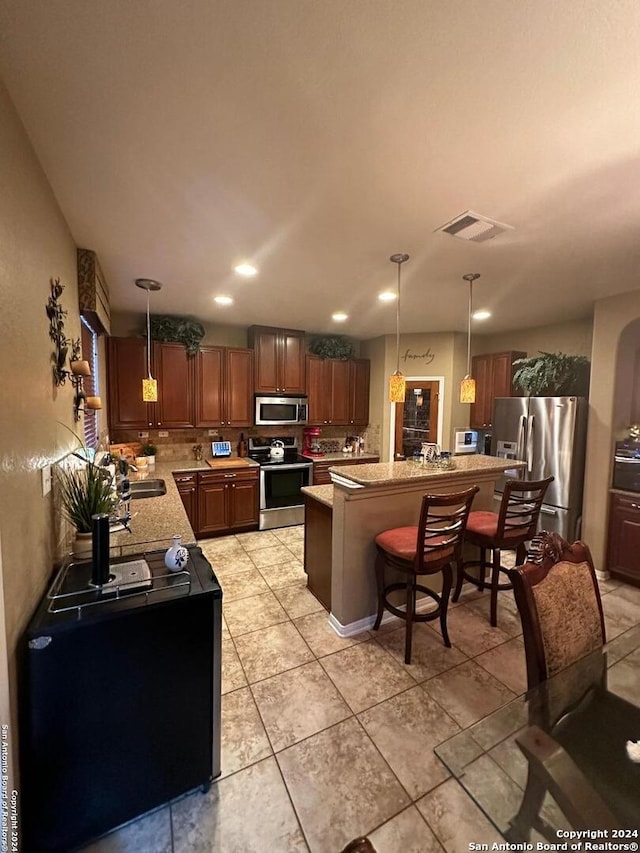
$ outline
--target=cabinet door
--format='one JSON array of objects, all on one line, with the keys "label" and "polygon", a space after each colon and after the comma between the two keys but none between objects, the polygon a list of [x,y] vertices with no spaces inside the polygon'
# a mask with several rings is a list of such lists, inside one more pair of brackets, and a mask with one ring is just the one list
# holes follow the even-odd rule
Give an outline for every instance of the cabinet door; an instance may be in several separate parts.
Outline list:
[{"label": "cabinet door", "polygon": [[367,425],[369,421],[370,364],[368,359],[355,359],[350,362],[350,424]]},{"label": "cabinet door", "polygon": [[332,483],[328,469],[333,465],[337,465],[342,464],[338,461],[334,462],[324,463],[313,462],[313,485],[327,485]]},{"label": "cabinet door", "polygon": [[278,329],[257,329],[250,334],[250,342],[254,346],[255,358],[255,393],[277,393],[280,389],[278,370],[280,359],[280,350]]},{"label": "cabinet door", "polygon": [[227,531],[230,525],[230,519],[229,504],[227,492],[227,481],[217,478],[209,480],[200,480],[198,488],[198,534],[199,536]]},{"label": "cabinet door", "polygon": [[197,487],[194,483],[194,485],[183,487],[178,486],[178,491],[189,520],[190,524],[195,533],[198,529],[198,520],[197,511],[198,507],[197,494]]},{"label": "cabinet door", "polygon": [[142,401],[142,380],[147,374],[146,342],[139,338],[120,338],[112,337],[107,339],[107,365],[109,406],[108,413],[110,430],[127,429],[146,429],[154,425],[152,409],[158,404],[148,404]]},{"label": "cabinet door", "polygon": [[226,352],[225,377],[225,424],[235,427],[247,427],[253,425],[253,352],[248,349],[240,349],[228,348]]},{"label": "cabinet door", "polygon": [[196,357],[196,427],[217,427],[223,423],[224,348],[219,347],[202,347]]},{"label": "cabinet door", "polygon": [[470,427],[482,428],[490,425],[493,400],[492,392],[493,372],[493,361],[491,355],[482,355],[472,358],[472,374],[476,382],[476,402],[471,405],[470,418]]},{"label": "cabinet door", "polygon": [[327,370],[327,360],[316,356],[310,355],[306,357],[308,403],[308,424],[327,424],[331,413],[330,386],[330,376]]},{"label": "cabinet door", "polygon": [[[513,367],[513,362],[517,359],[526,357],[526,353],[522,352],[506,352],[493,354],[493,398],[500,397],[514,396],[514,391],[512,379],[515,371]],[[492,408],[490,414],[490,419],[492,418],[493,410]]]},{"label": "cabinet door", "polygon": [[232,529],[257,526],[259,519],[258,484],[257,477],[250,479],[239,479],[228,485],[230,500],[230,525]]},{"label": "cabinet door", "polygon": [[175,343],[154,343],[156,372],[158,379],[158,396],[156,425],[160,428],[183,428],[195,426],[194,374],[195,359],[188,355],[184,345]]},{"label": "cabinet door", "polygon": [[329,420],[329,424],[340,425],[347,425],[350,421],[350,404],[349,386],[350,368],[349,361],[343,360],[329,359],[328,364],[331,380],[331,412]]},{"label": "cabinet door", "polygon": [[620,495],[614,494],[611,497],[611,509],[609,522],[608,549],[608,568],[612,575],[640,587],[640,494],[637,499]]},{"label": "cabinet door", "polygon": [[282,330],[280,338],[280,376],[277,390],[284,393],[306,394],[305,363],[305,344],[304,333],[290,330]]}]

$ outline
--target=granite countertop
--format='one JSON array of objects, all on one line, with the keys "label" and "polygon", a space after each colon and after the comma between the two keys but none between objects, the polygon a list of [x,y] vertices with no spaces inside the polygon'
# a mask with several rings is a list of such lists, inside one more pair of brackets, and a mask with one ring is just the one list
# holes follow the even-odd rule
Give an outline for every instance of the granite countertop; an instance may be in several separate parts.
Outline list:
[{"label": "granite countertop", "polygon": [[333,507],[333,485],[328,485],[321,485],[302,487],[301,492],[306,495],[331,508]]},{"label": "granite countertop", "polygon": [[[183,545],[191,545],[196,543],[196,537],[191,527],[173,476],[174,472],[194,472],[215,470],[205,460],[197,461],[193,460],[158,461],[155,465],[130,474],[130,480],[134,482],[149,479],[164,479],[166,486],[166,495],[140,499],[131,501],[132,518],[130,523],[131,533],[125,530],[110,533],[110,547],[120,549],[122,555],[140,551],[143,546],[163,547],[171,545],[171,538],[175,535],[181,536]],[[247,460],[251,467],[260,467],[252,460]]]},{"label": "granite countertop", "polygon": [[504,471],[524,467],[526,463],[485,455],[455,456],[452,468],[446,469],[433,468],[409,461],[366,464],[355,466],[333,466],[328,471],[362,486],[379,486],[395,484],[411,481],[430,480],[472,473],[491,473],[502,474]]},{"label": "granite countertop", "polygon": [[361,453],[344,453],[339,451],[335,452],[325,453],[325,455],[321,457],[313,457],[313,462],[334,462],[356,460],[379,459],[379,454],[365,452]]}]

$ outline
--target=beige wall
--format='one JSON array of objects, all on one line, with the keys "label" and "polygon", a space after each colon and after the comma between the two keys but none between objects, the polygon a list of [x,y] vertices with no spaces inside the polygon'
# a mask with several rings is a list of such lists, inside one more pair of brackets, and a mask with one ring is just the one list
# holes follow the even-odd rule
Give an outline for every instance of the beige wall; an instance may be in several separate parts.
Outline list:
[{"label": "beige wall", "polygon": [[76,247],[50,187],[6,91],[0,81],[0,276],[0,362],[3,366],[0,387],[0,435],[2,439],[2,465],[0,469],[0,530],[6,639],[9,661],[11,702],[15,711],[15,650],[17,642],[47,584],[53,566],[55,546],[52,496],[42,497],[41,467],[61,456],[74,442],[62,425],[73,426],[71,386],[54,389],[51,367],[52,345],[45,308],[50,291],[50,279],[58,276],[65,287],[61,302],[68,313],[65,330],[69,338],[79,336],[76,258]]},{"label": "beige wall", "polygon": [[640,343],[640,290],[630,292],[595,302],[593,334],[590,405],[585,474],[583,537],[591,549],[597,569],[605,569],[606,538],[608,514],[608,492],[610,485],[613,444],[628,425],[629,409],[625,402],[624,386],[628,388],[627,400],[632,395],[628,383],[631,375],[629,363]]},{"label": "beige wall", "polygon": [[592,317],[583,320],[553,324],[497,334],[478,334],[475,327],[472,334],[472,351],[474,355],[515,350],[524,351],[531,357],[537,355],[540,351],[573,355],[591,356],[593,322]]},{"label": "beige wall", "polygon": [[[458,385],[466,370],[466,337],[455,333],[401,334],[400,341],[400,371],[408,378],[427,378],[444,377],[443,397],[440,402],[443,410],[443,427],[439,442],[445,450],[450,448],[453,427],[467,426],[469,422],[469,408],[458,402]],[[361,342],[361,355],[371,360],[370,424],[373,429],[380,424],[380,441],[381,459],[386,460],[390,458],[389,436],[391,413],[391,407],[388,401],[388,382],[390,374],[396,369],[396,338],[392,335]]]}]

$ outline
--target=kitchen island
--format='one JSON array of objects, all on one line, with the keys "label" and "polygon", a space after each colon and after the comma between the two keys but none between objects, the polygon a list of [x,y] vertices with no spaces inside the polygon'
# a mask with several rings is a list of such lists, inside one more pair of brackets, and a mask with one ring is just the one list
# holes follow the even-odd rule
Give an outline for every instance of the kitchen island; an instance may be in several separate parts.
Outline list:
[{"label": "kitchen island", "polygon": [[[477,484],[480,490],[474,499],[473,510],[492,510],[496,480],[506,471],[524,467],[524,463],[490,456],[473,455],[454,457],[452,469],[439,469],[410,461],[334,467],[330,469],[333,481],[331,543],[331,608],[330,623],[339,635],[348,636],[372,627],[377,609],[377,597],[374,565],[376,556],[374,537],[385,529],[418,524],[422,496],[427,493],[449,493],[463,490]],[[439,575],[429,580],[437,590]]]}]

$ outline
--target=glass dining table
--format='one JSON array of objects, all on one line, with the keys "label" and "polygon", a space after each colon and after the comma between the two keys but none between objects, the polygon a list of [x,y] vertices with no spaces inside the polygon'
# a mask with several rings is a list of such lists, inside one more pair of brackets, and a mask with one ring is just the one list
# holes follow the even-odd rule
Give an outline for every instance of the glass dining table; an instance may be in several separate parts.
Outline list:
[{"label": "glass dining table", "polygon": [[[573,788],[572,770],[562,776],[560,795],[554,799],[548,791],[535,810],[546,832],[534,823],[523,827],[522,815],[527,809],[529,761],[519,743],[526,743],[528,735],[539,729],[558,739],[571,758],[580,768],[586,763],[598,793],[626,835],[605,834],[601,837],[610,843],[634,845],[605,848],[636,850],[640,832],[640,763],[634,763],[628,753],[627,740],[640,742],[640,626],[635,626],[614,639],[600,650],[566,668],[554,676],[438,746],[434,751],[499,832],[511,842],[529,842],[533,843],[551,839],[558,843],[570,842],[578,821],[567,817],[555,800],[562,799],[562,785]],[[593,831],[603,829],[601,820],[594,812],[579,828]]]}]

